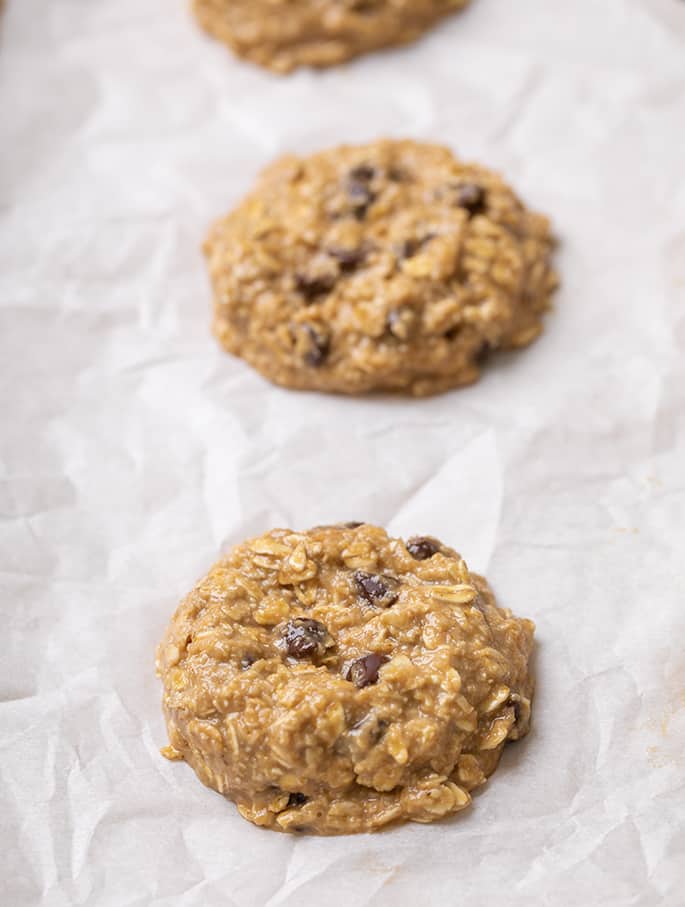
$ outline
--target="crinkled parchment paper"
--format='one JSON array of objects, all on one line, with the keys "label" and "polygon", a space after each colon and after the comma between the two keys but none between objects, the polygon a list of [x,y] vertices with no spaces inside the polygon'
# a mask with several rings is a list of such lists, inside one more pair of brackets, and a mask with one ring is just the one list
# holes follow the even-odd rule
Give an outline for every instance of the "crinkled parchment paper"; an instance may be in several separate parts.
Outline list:
[{"label": "crinkled parchment paper", "polygon": [[[0,27],[0,578],[2,584],[0,779],[1,900],[4,905],[166,905],[260,907],[299,905],[682,905],[685,897],[685,5],[677,0],[480,0],[411,49],[365,58],[345,68],[281,79],[238,62],[194,27],[183,0],[8,0]],[[297,839],[251,828],[223,798],[201,786],[188,768],[158,756],[165,739],[153,650],[177,601],[229,543],[267,528],[354,518],[376,521],[399,533],[428,532],[442,536],[490,578],[501,601],[538,622],[538,692],[530,738],[509,748],[500,769],[467,812],[436,826],[405,826],[375,836]],[[209,222],[237,200],[260,167],[276,154],[383,134],[439,140],[504,172],[532,207],[551,213],[562,242],[558,260],[564,283],[543,339],[521,354],[499,357],[478,385],[431,400],[345,399],[280,391],[219,350],[209,336],[209,293],[199,246]]]}]

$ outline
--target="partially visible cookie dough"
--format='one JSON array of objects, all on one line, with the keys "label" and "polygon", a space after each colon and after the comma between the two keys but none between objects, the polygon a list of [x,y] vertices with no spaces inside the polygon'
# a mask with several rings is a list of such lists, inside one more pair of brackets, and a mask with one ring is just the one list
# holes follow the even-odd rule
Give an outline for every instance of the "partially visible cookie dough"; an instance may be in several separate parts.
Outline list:
[{"label": "partially visible cookie dough", "polygon": [[347,146],[304,157],[285,156],[263,172],[256,187],[232,213],[215,224],[204,246],[214,290],[214,332],[226,350],[242,357],[271,381],[285,386],[353,394],[377,390],[427,395],[475,381],[491,351],[524,346],[538,336],[557,278],[549,263],[553,245],[548,219],[527,209],[497,174],[476,164],[458,162],[447,148],[410,141],[383,141],[361,147]]},{"label": "partially visible cookie dough", "polygon": [[366,524],[340,524],[299,532],[275,530],[236,547],[213,567],[177,609],[158,652],[157,668],[164,687],[163,703],[170,743],[164,755],[187,760],[203,782],[236,802],[240,813],[253,823],[280,831],[333,834],[369,831],[399,819],[428,823],[469,806],[470,791],[482,784],[496,767],[506,741],[521,738],[529,728],[533,681],[529,667],[534,625],[498,606],[485,580],[470,572],[457,552],[431,537],[391,538],[382,529]]},{"label": "partially visible cookie dough", "polygon": [[286,73],[299,66],[324,67],[334,65],[374,49],[408,43],[416,39],[439,19],[464,7],[469,0],[193,0],[195,15],[204,29],[228,45],[240,56],[280,73]]}]

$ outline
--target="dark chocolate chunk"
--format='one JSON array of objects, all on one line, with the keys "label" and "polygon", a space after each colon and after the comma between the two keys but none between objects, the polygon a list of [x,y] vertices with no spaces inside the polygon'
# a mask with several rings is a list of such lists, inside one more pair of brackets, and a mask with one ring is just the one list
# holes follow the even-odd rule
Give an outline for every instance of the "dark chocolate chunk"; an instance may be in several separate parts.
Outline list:
[{"label": "dark chocolate chunk", "polygon": [[322,365],[328,356],[330,349],[330,340],[328,336],[322,333],[309,324],[303,326],[307,335],[308,347],[304,355],[304,360],[306,364],[312,367],[318,367]]},{"label": "dark chocolate chunk", "polygon": [[376,170],[371,164],[363,163],[356,166],[349,172],[350,179],[360,182],[369,182],[376,176]]},{"label": "dark chocolate chunk", "polygon": [[429,242],[434,238],[436,234],[431,232],[421,237],[415,237],[409,238],[398,244],[396,248],[397,257],[401,260],[412,258]]},{"label": "dark chocolate chunk", "polygon": [[470,215],[475,215],[480,213],[484,210],[486,197],[485,189],[473,183],[463,183],[458,186],[456,200],[457,205],[467,210]]},{"label": "dark chocolate chunk", "polygon": [[310,275],[300,272],[295,275],[295,282],[297,291],[303,295],[309,303],[318,297],[329,293],[335,284],[335,276],[331,274],[323,275]]},{"label": "dark chocolate chunk", "polygon": [[346,679],[354,683],[356,687],[361,688],[377,682],[379,669],[384,664],[389,660],[387,656],[371,653],[356,660],[349,668],[346,675]]},{"label": "dark chocolate chunk", "polygon": [[398,243],[395,248],[396,256],[399,260],[405,260],[413,257],[419,249],[421,244],[420,241],[414,238],[410,238]]},{"label": "dark chocolate chunk", "polygon": [[364,219],[368,209],[375,199],[375,195],[369,189],[364,189],[363,193],[356,193],[350,196],[352,202],[352,206],[355,218],[360,221]]},{"label": "dark chocolate chunk", "polygon": [[348,196],[354,207],[362,206],[367,207],[373,200],[375,195],[367,184],[349,178],[346,184],[346,191]]},{"label": "dark chocolate chunk", "polygon": [[425,560],[430,558],[441,549],[441,543],[432,537],[422,536],[417,536],[409,539],[406,544],[407,549],[414,559],[419,560]]},{"label": "dark chocolate chunk", "polygon": [[391,576],[370,574],[359,570],[354,572],[354,577],[358,590],[368,603],[382,607],[388,607],[397,602],[399,582]]},{"label": "dark chocolate chunk", "polygon": [[288,655],[297,659],[317,659],[323,656],[330,642],[330,638],[326,627],[318,621],[307,618],[297,618],[287,622],[281,633],[281,643]]},{"label": "dark chocolate chunk", "polygon": [[366,256],[366,249],[362,246],[354,248],[330,247],[326,252],[337,261],[342,272],[347,273],[352,271],[363,262]]},{"label": "dark chocolate chunk", "polygon": [[376,193],[370,188],[370,183],[376,174],[375,169],[369,165],[362,164],[355,167],[349,172],[345,181],[345,191],[357,219],[362,220],[365,216],[368,208],[376,198]]},{"label": "dark chocolate chunk", "polygon": [[298,807],[304,805],[308,800],[307,796],[300,792],[290,793],[289,799],[287,804],[287,808]]}]

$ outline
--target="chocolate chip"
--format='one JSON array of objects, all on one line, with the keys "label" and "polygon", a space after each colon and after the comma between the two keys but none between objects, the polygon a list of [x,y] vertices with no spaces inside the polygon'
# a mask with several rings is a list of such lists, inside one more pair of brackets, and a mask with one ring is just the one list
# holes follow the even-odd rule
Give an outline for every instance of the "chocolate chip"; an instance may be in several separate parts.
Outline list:
[{"label": "chocolate chip", "polygon": [[414,559],[419,560],[425,560],[434,556],[441,548],[440,542],[431,537],[425,537],[417,536],[409,539],[406,544],[407,549]]},{"label": "chocolate chip", "polygon": [[349,198],[352,202],[354,206],[368,206],[373,200],[375,196],[369,187],[367,183],[358,181],[353,179],[348,179],[346,186],[346,191]]},{"label": "chocolate chip", "polygon": [[318,367],[322,365],[328,356],[330,349],[330,341],[328,336],[317,330],[309,324],[302,325],[307,335],[308,347],[304,354],[304,360],[306,364],[312,367]]},{"label": "chocolate chip", "polygon": [[355,218],[360,221],[364,219],[368,209],[375,199],[375,194],[366,188],[361,192],[349,193]]},{"label": "chocolate chip", "polygon": [[368,182],[372,180],[376,174],[375,168],[369,164],[363,163],[356,166],[349,172],[349,177],[353,180],[360,182]]},{"label": "chocolate chip", "polygon": [[340,524],[339,525],[344,528],[353,529],[357,528],[365,524],[360,521],[348,521]]},{"label": "chocolate chip", "polygon": [[335,275],[310,275],[300,272],[295,275],[295,282],[297,291],[303,295],[308,302],[314,301],[317,297],[328,294],[335,284]]},{"label": "chocolate chip", "polygon": [[387,575],[377,575],[358,570],[354,574],[354,578],[360,593],[370,604],[382,607],[388,607],[394,604],[399,597],[398,590],[399,584],[397,580]]},{"label": "chocolate chip", "polygon": [[241,660],[241,667],[244,671],[253,665],[257,659],[257,657],[250,654],[244,656]]},{"label": "chocolate chip", "polygon": [[368,208],[376,198],[376,193],[372,191],[369,184],[376,174],[375,169],[369,165],[363,164],[355,167],[349,172],[345,181],[345,191],[357,219],[362,220],[365,216]]},{"label": "chocolate chip", "polygon": [[414,257],[428,242],[434,238],[436,234],[431,232],[426,234],[422,237],[416,238],[408,238],[397,245],[396,250],[396,254],[399,259],[404,260]]},{"label": "chocolate chip", "polygon": [[379,669],[384,664],[389,660],[387,656],[371,653],[356,660],[349,668],[346,675],[346,679],[352,682],[357,688],[362,688],[377,682]]},{"label": "chocolate chip", "polygon": [[298,807],[304,805],[308,800],[307,796],[300,792],[290,793],[289,799],[287,804],[287,808]]},{"label": "chocolate chip", "polygon": [[367,251],[364,247],[350,248],[332,247],[326,250],[330,256],[337,260],[342,272],[347,273],[353,270],[364,261]]},{"label": "chocolate chip", "polygon": [[396,245],[395,250],[396,257],[400,260],[405,260],[413,257],[419,249],[421,244],[419,240],[413,238],[404,240]]},{"label": "chocolate chip", "polygon": [[458,186],[456,201],[457,205],[467,210],[470,215],[475,215],[480,213],[484,210],[486,194],[484,189],[476,184],[472,183],[463,183]]},{"label": "chocolate chip", "polygon": [[299,659],[311,658],[316,659],[322,657],[331,641],[326,627],[321,623],[315,620],[307,618],[297,618],[287,622],[281,633],[281,644],[290,656]]}]

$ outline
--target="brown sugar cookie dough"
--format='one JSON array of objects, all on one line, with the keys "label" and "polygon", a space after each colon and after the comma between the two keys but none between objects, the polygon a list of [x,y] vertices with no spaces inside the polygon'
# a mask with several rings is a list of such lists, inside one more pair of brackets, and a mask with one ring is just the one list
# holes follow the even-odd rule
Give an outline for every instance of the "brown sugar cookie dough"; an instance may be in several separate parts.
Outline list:
[{"label": "brown sugar cookie dough", "polygon": [[241,814],[253,823],[278,830],[333,834],[369,831],[396,820],[430,822],[469,806],[470,793],[495,770],[506,740],[516,740],[528,731],[533,681],[528,667],[535,625],[498,606],[485,580],[471,572],[456,551],[428,536],[403,541],[369,524],[339,524],[305,531],[276,530],[241,544],[219,561],[177,609],[158,652],[157,669],[164,686],[163,702],[170,742],[164,755],[187,760],[202,781],[235,802]]},{"label": "brown sugar cookie dough", "polygon": [[286,73],[300,66],[323,67],[334,65],[372,50],[393,45],[402,45],[413,41],[441,18],[466,6],[469,0],[193,0],[193,8],[198,21],[205,30],[232,48],[239,56],[280,73]]},{"label": "brown sugar cookie dough", "polygon": [[548,219],[527,209],[498,175],[476,164],[460,162],[444,147],[407,141],[386,140],[360,147],[346,146],[305,157],[285,156],[263,172],[254,189],[231,214],[215,223],[204,246],[214,290],[214,333],[225,349],[241,357],[270,380],[288,387],[354,394],[372,391],[392,391],[422,396],[473,382],[491,351],[525,346],[538,336],[557,279],[549,263],[553,244]]}]

